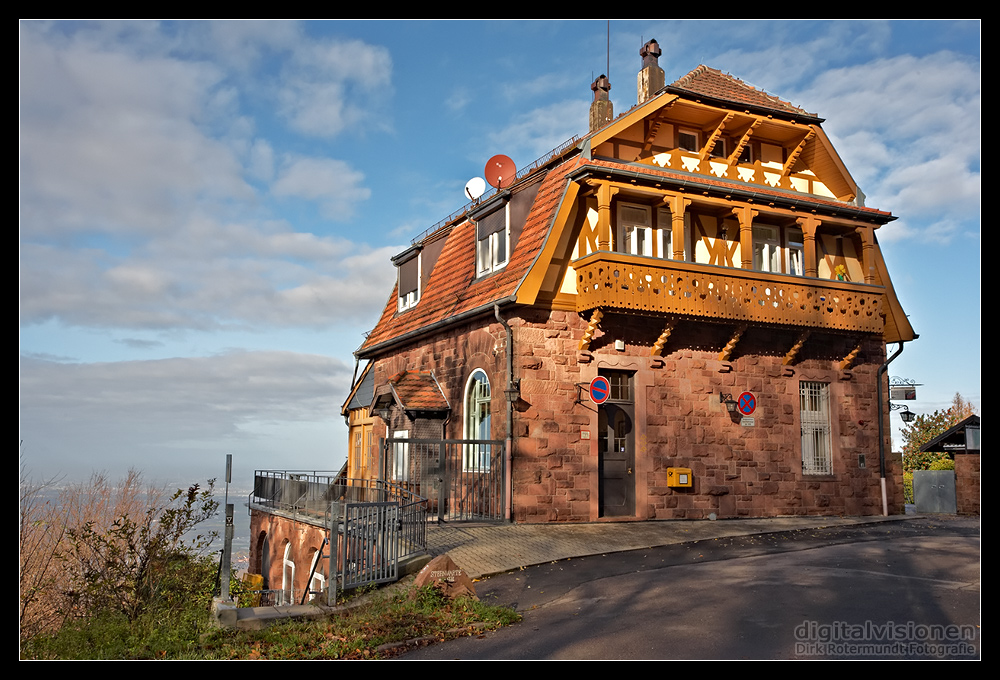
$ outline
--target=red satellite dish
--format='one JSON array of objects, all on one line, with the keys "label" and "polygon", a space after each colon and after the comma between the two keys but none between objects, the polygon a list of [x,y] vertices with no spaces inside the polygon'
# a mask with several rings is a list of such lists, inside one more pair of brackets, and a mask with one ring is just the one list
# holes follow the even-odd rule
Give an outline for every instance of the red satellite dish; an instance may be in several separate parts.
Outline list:
[{"label": "red satellite dish", "polygon": [[501,189],[508,187],[514,182],[516,175],[516,168],[514,162],[508,157],[504,155],[495,155],[487,162],[484,173],[487,181],[491,186]]}]

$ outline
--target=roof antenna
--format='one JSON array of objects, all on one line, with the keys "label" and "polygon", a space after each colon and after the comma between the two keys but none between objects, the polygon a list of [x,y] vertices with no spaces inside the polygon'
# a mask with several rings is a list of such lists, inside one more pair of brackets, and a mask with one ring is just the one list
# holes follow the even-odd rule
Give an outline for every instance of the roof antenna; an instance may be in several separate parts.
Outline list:
[{"label": "roof antenna", "polygon": [[610,81],[610,20],[607,20],[607,62],[605,71]]}]

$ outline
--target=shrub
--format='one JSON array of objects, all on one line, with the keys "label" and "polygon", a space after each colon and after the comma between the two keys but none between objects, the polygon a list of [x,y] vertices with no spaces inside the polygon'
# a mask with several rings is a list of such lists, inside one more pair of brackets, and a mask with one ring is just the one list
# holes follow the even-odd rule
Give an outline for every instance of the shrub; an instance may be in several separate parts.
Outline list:
[{"label": "shrub", "polygon": [[105,475],[95,475],[88,484],[68,487],[58,494],[58,501],[44,498],[55,494],[53,481],[34,483],[21,479],[20,637],[23,651],[32,656],[63,658],[131,658],[144,655],[139,649],[155,640],[162,648],[182,630],[188,631],[179,637],[190,640],[190,632],[205,626],[216,576],[216,564],[203,554],[214,536],[191,536],[196,527],[214,514],[219,504],[212,499],[213,479],[204,490],[197,484],[166,499],[161,489],[145,487],[138,472],[132,470],[118,485],[110,485]]}]

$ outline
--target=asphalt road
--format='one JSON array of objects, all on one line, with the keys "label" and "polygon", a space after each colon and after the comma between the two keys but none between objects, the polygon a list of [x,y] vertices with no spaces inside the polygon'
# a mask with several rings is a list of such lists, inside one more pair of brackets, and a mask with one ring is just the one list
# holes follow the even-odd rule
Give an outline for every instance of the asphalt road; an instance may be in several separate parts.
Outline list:
[{"label": "asphalt road", "polygon": [[524,622],[498,631],[426,647],[399,657],[405,659],[978,659],[980,654],[980,519],[944,517],[827,529],[818,529],[721,539],[560,561],[494,577],[476,584],[480,598],[513,606],[523,614]]}]

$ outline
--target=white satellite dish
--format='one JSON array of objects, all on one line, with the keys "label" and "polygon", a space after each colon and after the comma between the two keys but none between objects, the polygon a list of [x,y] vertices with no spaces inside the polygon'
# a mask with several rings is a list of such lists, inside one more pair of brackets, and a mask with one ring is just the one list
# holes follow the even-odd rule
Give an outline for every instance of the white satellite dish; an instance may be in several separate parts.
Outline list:
[{"label": "white satellite dish", "polygon": [[485,180],[480,177],[474,177],[469,180],[465,186],[465,195],[471,200],[477,199],[485,193],[486,185]]}]

